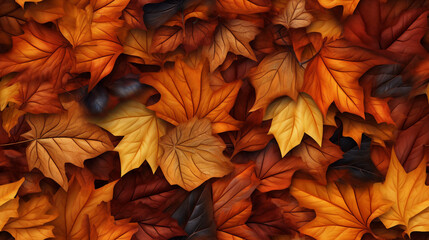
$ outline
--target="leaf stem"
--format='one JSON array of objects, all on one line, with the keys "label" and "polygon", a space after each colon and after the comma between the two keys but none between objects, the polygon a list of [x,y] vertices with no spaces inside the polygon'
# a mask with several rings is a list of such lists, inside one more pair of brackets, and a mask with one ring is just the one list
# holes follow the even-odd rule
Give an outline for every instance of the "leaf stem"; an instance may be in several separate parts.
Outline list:
[{"label": "leaf stem", "polygon": [[2,144],[0,144],[0,147],[15,145],[16,145],[29,142],[36,140],[34,139],[28,139],[26,140],[25,140],[17,142]]}]

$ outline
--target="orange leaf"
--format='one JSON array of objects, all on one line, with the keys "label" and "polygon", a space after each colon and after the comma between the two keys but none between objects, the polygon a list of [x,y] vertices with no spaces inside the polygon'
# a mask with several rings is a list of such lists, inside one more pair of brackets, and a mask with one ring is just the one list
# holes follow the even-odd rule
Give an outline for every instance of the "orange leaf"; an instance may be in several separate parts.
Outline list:
[{"label": "orange leaf", "polygon": [[192,68],[181,60],[177,60],[174,67],[165,67],[158,73],[150,73],[146,74],[141,77],[141,82],[152,86],[160,92],[161,98],[159,102],[147,108],[156,112],[157,116],[175,125],[186,122],[194,117],[211,119],[213,126],[213,131],[217,133],[226,131],[237,130],[240,123],[228,114],[234,103],[236,96],[241,85],[241,81],[226,84],[221,88],[215,91],[210,88],[208,66],[202,62],[198,63],[197,68]]},{"label": "orange leaf", "polygon": [[240,14],[250,14],[257,13],[266,12],[270,10],[270,1],[268,0],[216,0],[216,4],[218,11],[227,13]]},{"label": "orange leaf", "polygon": [[336,40],[325,45],[317,56],[310,62],[305,71],[304,78],[303,91],[311,95],[325,116],[330,105],[333,101],[341,112],[349,112],[364,117],[363,88],[358,84],[358,79],[368,70],[375,65],[386,64],[391,61],[362,48],[352,46],[344,40]]},{"label": "orange leaf", "polygon": [[52,22],[59,18],[63,17],[65,14],[64,4],[65,4],[64,0],[43,0],[42,2],[35,4],[27,4],[24,16],[27,18],[31,18],[35,20],[36,22],[41,23],[43,24],[48,22]]}]

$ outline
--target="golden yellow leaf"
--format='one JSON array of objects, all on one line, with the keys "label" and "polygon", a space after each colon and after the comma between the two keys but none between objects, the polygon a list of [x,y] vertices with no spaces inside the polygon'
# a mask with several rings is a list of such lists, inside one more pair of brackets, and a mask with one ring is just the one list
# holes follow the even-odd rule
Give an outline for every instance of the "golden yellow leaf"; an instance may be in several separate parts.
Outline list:
[{"label": "golden yellow leaf", "polygon": [[277,100],[269,105],[263,120],[273,119],[268,133],[273,134],[279,145],[282,155],[285,156],[289,151],[300,143],[305,132],[314,139],[320,147],[321,146],[323,133],[323,118],[322,114],[310,96],[304,93],[300,93],[296,102],[289,97],[285,97]]},{"label": "golden yellow leaf", "polygon": [[322,5],[324,7],[329,9],[334,7],[342,5],[343,7],[343,17],[349,16],[349,15],[353,14],[354,11],[358,4],[360,0],[318,0],[321,6]]},{"label": "golden yellow leaf", "polygon": [[11,78],[7,77],[5,77],[0,80],[0,111],[2,111],[5,109],[9,102],[13,101],[13,99],[19,92],[19,83],[9,84]]},{"label": "golden yellow leaf", "polygon": [[307,33],[314,32],[316,32],[321,33],[322,37],[323,38],[327,37],[328,41],[339,39],[342,35],[343,31],[343,26],[341,22],[337,19],[335,17],[331,12],[314,12],[316,13],[312,13],[314,17],[314,19],[311,23],[307,28]]},{"label": "golden yellow leaf", "polygon": [[39,239],[54,238],[52,231],[54,227],[50,225],[44,225],[47,223],[55,219],[57,216],[56,212],[52,212],[52,206],[47,196],[45,194],[40,196],[33,196],[30,200],[26,202],[21,200],[18,210],[18,216],[14,218],[10,219],[3,229],[3,230],[8,232],[17,240],[28,240]]},{"label": "golden yellow leaf", "polygon": [[256,96],[255,102],[251,110],[254,111],[261,108],[265,108],[275,99],[282,96],[288,96],[297,101],[299,91],[301,90],[304,78],[304,67],[300,66],[291,52],[285,51],[279,51],[265,57],[255,69],[249,74],[250,81],[255,88]]},{"label": "golden yellow leaf", "polygon": [[152,44],[153,35],[153,31],[146,31],[139,29],[133,29],[128,32],[123,48],[124,48],[124,54],[137,57],[142,60],[141,64],[156,65],[161,65],[162,59],[159,54],[151,54],[150,51]]},{"label": "golden yellow leaf", "polygon": [[159,147],[158,143],[160,138],[166,133],[166,128],[167,124],[162,120],[156,117],[155,112],[148,109],[141,103],[133,101],[129,101],[119,105],[105,117],[94,120],[95,123],[113,134],[117,136],[125,136],[117,146],[113,149],[119,153],[121,161],[121,174],[122,176],[133,169],[138,168],[146,159],[154,172],[155,172],[158,166],[157,159],[159,156]]},{"label": "golden yellow leaf", "polygon": [[85,115],[78,103],[74,102],[66,102],[62,105],[68,111],[63,113],[54,115],[37,115],[29,114],[26,119],[31,128],[31,130],[21,136],[32,141],[27,148],[26,152],[29,169],[37,168],[47,177],[51,178],[66,190],[68,187],[68,182],[65,173],[65,163],[71,163],[82,168],[84,160],[95,157],[106,151],[110,151],[113,147],[107,134],[101,129],[95,125],[91,124],[86,120]]},{"label": "golden yellow leaf", "polygon": [[302,179],[294,179],[291,188],[291,193],[298,201],[300,206],[316,210],[316,218],[299,229],[301,233],[308,235],[321,240],[341,240],[345,239],[352,240],[360,240],[365,233],[372,233],[370,226],[372,220],[389,210],[391,202],[385,200],[371,185],[359,188],[354,188],[350,185],[342,183],[330,182],[325,187],[312,180]]},{"label": "golden yellow leaf", "polygon": [[229,21],[225,23],[219,23],[215,35],[214,39],[212,44],[204,47],[203,50],[203,56],[209,59],[210,63],[210,72],[212,72],[219,66],[223,63],[229,51],[237,55],[241,55],[256,61],[256,57],[249,43],[249,42],[253,40],[258,33],[260,32],[258,28],[254,23],[238,19],[234,19]]},{"label": "golden yellow leaf", "polygon": [[189,192],[194,189],[210,178],[224,176],[232,171],[232,165],[227,157],[222,154],[225,148],[225,144],[218,138],[212,135],[212,130],[210,120],[206,119],[199,119],[195,118],[187,122],[180,124],[174,129],[168,132],[161,140],[160,144],[163,150],[163,154],[158,162],[166,178],[170,184],[177,184]]},{"label": "golden yellow leaf", "polygon": [[311,22],[313,18],[311,14],[306,11],[305,6],[305,0],[291,0],[286,3],[286,6],[279,15],[274,18],[273,18],[272,22],[275,24],[279,24],[284,26],[287,28],[296,28],[307,27]]},{"label": "golden yellow leaf", "polygon": [[22,178],[19,181],[2,185],[0,185],[0,229],[1,231],[7,222],[8,222],[9,218],[16,217],[18,216],[19,197],[15,198],[16,195],[20,187],[24,181],[26,179]]},{"label": "golden yellow leaf", "polygon": [[391,158],[385,182],[375,184],[375,187],[385,199],[393,202],[392,208],[387,212],[379,217],[380,219],[388,229],[397,225],[403,225],[405,228],[405,232],[409,235],[414,231],[429,231],[429,223],[427,217],[427,211],[423,211],[429,207],[429,186],[425,186],[426,172],[426,159],[423,159],[416,169],[408,173],[407,174],[398,160],[395,151],[392,151]]}]

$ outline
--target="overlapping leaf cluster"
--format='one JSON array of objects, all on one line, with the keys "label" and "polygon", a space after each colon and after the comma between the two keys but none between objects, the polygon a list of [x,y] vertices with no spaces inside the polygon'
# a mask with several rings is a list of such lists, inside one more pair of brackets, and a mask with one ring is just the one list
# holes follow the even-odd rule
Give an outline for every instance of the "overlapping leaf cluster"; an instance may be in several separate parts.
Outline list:
[{"label": "overlapping leaf cluster", "polygon": [[429,230],[429,193],[427,170],[429,135],[429,60],[428,1],[421,0],[49,0],[2,0],[0,7],[0,239],[247,239],[425,239]]}]

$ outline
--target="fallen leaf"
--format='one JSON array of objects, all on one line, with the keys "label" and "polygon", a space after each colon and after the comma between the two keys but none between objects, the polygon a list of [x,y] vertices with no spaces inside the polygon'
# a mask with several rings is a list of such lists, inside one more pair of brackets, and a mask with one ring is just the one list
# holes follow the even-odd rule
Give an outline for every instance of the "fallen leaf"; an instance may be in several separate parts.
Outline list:
[{"label": "fallen leaf", "polygon": [[294,179],[291,188],[291,193],[298,201],[301,207],[314,209],[316,213],[316,218],[299,229],[301,233],[320,239],[360,239],[365,233],[369,233],[373,234],[370,227],[370,223],[376,218],[388,211],[392,203],[384,200],[382,196],[371,186],[367,186],[359,188],[354,188],[348,184],[329,182],[327,186],[321,185],[311,180],[303,179]]},{"label": "fallen leaf", "polygon": [[329,9],[334,7],[342,5],[343,7],[343,17],[348,17],[346,16],[352,15],[360,0],[318,0],[320,4],[324,7]]},{"label": "fallen leaf", "polygon": [[270,1],[264,0],[217,0],[216,2],[216,6],[219,11],[227,13],[238,14],[248,14],[265,12],[269,11],[270,7]]},{"label": "fallen leaf", "polygon": [[35,20],[37,22],[43,24],[49,22],[53,22],[58,19],[64,16],[65,15],[65,11],[64,7],[65,1],[63,0],[44,0],[42,1],[37,3],[27,4],[25,8],[25,12],[24,15],[26,18],[30,18]]},{"label": "fallen leaf", "polygon": [[272,22],[275,24],[280,24],[286,27],[287,28],[296,28],[307,27],[311,23],[313,16],[305,10],[305,1],[303,0],[290,0],[292,1],[288,1],[286,6],[279,15],[274,18],[273,18]]},{"label": "fallen leaf", "polygon": [[146,159],[151,167],[154,173],[158,167],[157,160],[160,154],[159,144],[159,139],[166,133],[167,125],[163,120],[157,118],[154,112],[148,109],[141,103],[133,101],[129,101],[119,105],[105,117],[99,118],[94,120],[93,122],[117,136],[125,136],[117,146],[113,149],[119,153],[121,160],[121,177],[133,169],[138,168]]},{"label": "fallen leaf", "polygon": [[[156,112],[157,116],[175,125],[188,121],[195,117],[202,118],[207,118],[211,120],[213,125],[213,131],[217,133],[226,131],[237,130],[239,123],[228,114],[232,107],[237,94],[241,85],[241,81],[226,84],[221,88],[215,91],[210,88],[208,67],[202,61],[194,69],[181,60],[176,60],[174,68],[170,67],[163,68],[160,73],[149,73],[142,76],[140,82],[153,86],[161,94],[161,98],[159,102],[148,107],[150,109]],[[191,96],[190,98],[184,96]]]},{"label": "fallen leaf", "polygon": [[22,178],[20,180],[15,182],[6,184],[0,185],[0,213],[1,211],[0,220],[0,231],[5,226],[10,218],[14,218],[18,217],[19,198],[16,195],[20,187],[24,181],[26,179]]},{"label": "fallen leaf", "polygon": [[2,111],[7,107],[8,103],[12,101],[15,96],[19,93],[19,89],[20,87],[19,83],[11,84],[9,84],[11,79],[9,78],[2,78],[0,81],[0,111]]},{"label": "fallen leaf", "polygon": [[[423,159],[416,169],[408,173],[407,174],[398,160],[394,151],[392,151],[390,162],[385,182],[383,183],[378,183],[374,186],[379,190],[381,196],[387,200],[393,202],[392,207],[384,214],[380,216],[380,219],[388,229],[397,225],[403,225],[405,229],[405,233],[409,235],[415,231],[428,231],[429,227],[426,218],[426,213],[422,211],[429,207],[429,187],[425,185],[426,165],[426,159]],[[423,213],[421,216],[418,214]]]},{"label": "fallen leaf", "polygon": [[24,8],[24,4],[27,2],[32,2],[36,3],[44,1],[42,0],[15,0],[17,4],[18,3],[22,8]]},{"label": "fallen leaf", "polygon": [[[219,23],[212,44],[207,46],[203,47],[203,56],[210,60],[210,72],[213,72],[222,64],[226,57],[228,52],[231,52],[237,55],[241,55],[250,59],[255,60],[257,59],[249,43],[251,41],[252,41],[259,32],[259,29],[251,22],[246,21],[238,19],[234,19],[223,23]],[[249,1],[247,0],[241,0],[244,1]]]},{"label": "fallen leaf", "polygon": [[71,163],[82,168],[84,160],[100,155],[100,154],[113,148],[108,136],[105,132],[96,126],[88,123],[83,115],[83,112],[78,103],[66,102],[62,104],[67,111],[57,115],[27,115],[26,120],[31,127],[30,131],[21,136],[31,141],[26,151],[29,169],[37,168],[46,176],[52,179],[65,189],[68,189],[68,182],[65,173],[65,163]]},{"label": "fallen leaf", "polygon": [[194,189],[209,179],[215,177],[222,177],[230,172],[232,169],[229,159],[224,156],[222,152],[226,145],[218,138],[212,135],[212,129],[209,119],[203,119],[199,120],[195,118],[188,122],[180,124],[174,129],[168,132],[165,136],[161,138],[160,145],[164,152],[158,162],[166,178],[170,184],[176,184],[189,191]]},{"label": "fallen leaf", "polygon": [[275,101],[269,106],[263,120],[273,119],[269,133],[274,135],[279,145],[282,156],[285,156],[289,151],[300,143],[305,133],[312,137],[318,144],[319,146],[322,144],[323,128],[323,118],[322,114],[310,96],[304,94],[300,94],[296,102],[289,98],[285,97]]},{"label": "fallen leaf", "polygon": [[251,71],[249,75],[250,81],[255,88],[256,94],[256,98],[255,103],[251,110],[254,111],[261,108],[265,108],[274,100],[279,97],[288,96],[297,101],[299,93],[301,90],[304,79],[304,68],[296,60],[292,52],[286,51],[278,51],[267,56],[259,63],[258,67]]}]

